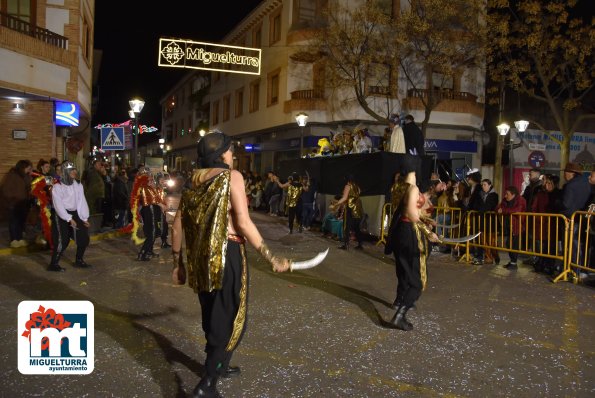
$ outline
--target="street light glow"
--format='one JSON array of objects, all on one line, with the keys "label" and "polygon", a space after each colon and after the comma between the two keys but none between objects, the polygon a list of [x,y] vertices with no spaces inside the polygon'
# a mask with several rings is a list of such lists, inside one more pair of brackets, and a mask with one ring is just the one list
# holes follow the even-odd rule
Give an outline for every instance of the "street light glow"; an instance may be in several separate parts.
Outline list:
[{"label": "street light glow", "polygon": [[307,123],[308,115],[305,113],[303,112],[298,113],[295,118],[297,123],[299,127],[305,127]]},{"label": "street light glow", "polygon": [[529,122],[525,120],[519,120],[514,122],[515,126],[519,133],[520,132],[525,132],[529,124]]},{"label": "street light glow", "polygon": [[131,109],[135,114],[141,112],[145,104],[145,100],[144,102],[143,100],[138,98],[135,98],[129,101],[129,105]]},{"label": "street light glow", "polygon": [[503,136],[505,136],[508,132],[510,130],[510,126],[509,125],[505,123],[501,123],[500,125],[496,126],[500,135]]}]

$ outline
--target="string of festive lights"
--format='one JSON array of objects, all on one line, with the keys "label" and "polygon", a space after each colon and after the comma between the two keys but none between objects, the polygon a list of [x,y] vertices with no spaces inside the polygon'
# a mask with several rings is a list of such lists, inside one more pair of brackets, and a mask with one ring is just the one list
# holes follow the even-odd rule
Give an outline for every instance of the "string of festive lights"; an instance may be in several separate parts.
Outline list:
[{"label": "string of festive lights", "polygon": [[[128,121],[121,123],[113,123],[99,124],[93,128],[97,129],[115,127],[128,127],[132,128],[133,124],[132,120],[128,120]],[[159,130],[157,128],[153,126],[140,125],[138,126],[139,132],[139,134],[155,132]],[[135,131],[131,134],[136,135]]]}]

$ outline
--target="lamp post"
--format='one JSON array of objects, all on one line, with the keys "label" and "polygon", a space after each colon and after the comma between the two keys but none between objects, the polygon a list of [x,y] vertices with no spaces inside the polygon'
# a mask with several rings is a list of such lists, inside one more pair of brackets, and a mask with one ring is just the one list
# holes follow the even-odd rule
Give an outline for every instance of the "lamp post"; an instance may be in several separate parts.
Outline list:
[{"label": "lamp post", "polygon": [[301,158],[303,154],[304,140],[304,127],[305,127],[307,123],[308,116],[305,112],[301,112],[297,114],[295,118],[298,125],[301,129],[300,138],[300,155],[299,157]]},{"label": "lamp post", "polygon": [[[508,184],[511,185],[513,180],[514,158],[514,150],[522,145],[522,136],[520,142],[515,143],[511,133],[507,147],[509,154],[509,180]],[[516,132],[525,132],[530,122],[523,120],[514,121]],[[506,123],[502,123],[497,126],[498,131],[503,140],[510,130],[510,126]]]},{"label": "lamp post", "polygon": [[142,99],[135,98],[129,101],[129,103],[131,110],[129,113],[132,117],[133,112],[134,116],[136,132],[134,136],[134,146],[133,159],[134,167],[138,167],[138,145],[139,125],[139,117],[145,103]]}]

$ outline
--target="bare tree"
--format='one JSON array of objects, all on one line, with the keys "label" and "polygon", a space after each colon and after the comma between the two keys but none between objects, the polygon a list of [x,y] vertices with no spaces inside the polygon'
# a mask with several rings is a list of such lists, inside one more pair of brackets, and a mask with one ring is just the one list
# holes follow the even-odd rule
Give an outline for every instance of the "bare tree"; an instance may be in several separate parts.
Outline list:
[{"label": "bare tree", "polygon": [[[421,126],[424,134],[432,112],[443,99],[453,98],[452,81],[470,67],[482,67],[484,58],[485,34],[484,4],[482,0],[411,0],[404,11],[394,8],[398,2],[378,0],[363,2],[358,7],[345,5],[341,2],[329,2],[326,28],[320,31],[316,38],[313,51],[324,54],[327,61],[327,79],[331,88],[349,88],[353,90],[354,98],[367,113],[377,120],[385,122],[389,114],[393,112],[394,102],[398,101],[397,92],[399,75],[404,76],[410,89],[409,94],[421,101],[425,116]],[[386,97],[387,108],[381,111],[371,106],[371,98]]]},{"label": "bare tree", "polygon": [[[504,0],[489,0],[488,4],[490,8],[488,23],[491,34],[491,46],[488,57],[490,76],[495,82],[504,82],[517,91],[547,105],[563,138],[559,139],[546,129],[540,121],[530,120],[561,147],[561,169],[569,160],[571,138],[582,121],[595,118],[594,110],[585,106],[584,100],[591,92],[595,84],[594,54],[595,34],[592,16],[590,24],[579,15],[571,17],[578,1],[574,0],[534,0],[515,2]],[[499,87],[493,87],[488,90],[494,93],[498,92]]]}]

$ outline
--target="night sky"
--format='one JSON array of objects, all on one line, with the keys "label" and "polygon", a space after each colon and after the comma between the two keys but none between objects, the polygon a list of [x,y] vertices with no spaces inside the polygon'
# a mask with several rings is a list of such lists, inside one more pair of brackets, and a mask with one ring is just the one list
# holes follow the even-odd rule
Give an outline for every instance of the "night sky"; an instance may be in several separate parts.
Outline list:
[{"label": "night sky", "polygon": [[145,100],[145,106],[141,114],[141,123],[161,128],[161,113],[159,101],[180,78],[191,70],[157,67],[159,37],[171,37],[210,42],[218,42],[238,23],[262,1],[260,0],[222,1],[208,2],[208,11],[204,2],[189,1],[151,2],[135,0],[118,1],[116,8],[113,2],[97,1],[95,12],[95,49],[103,51],[98,83],[99,105],[93,119],[93,123],[119,123],[128,119],[128,100],[138,95]]}]

